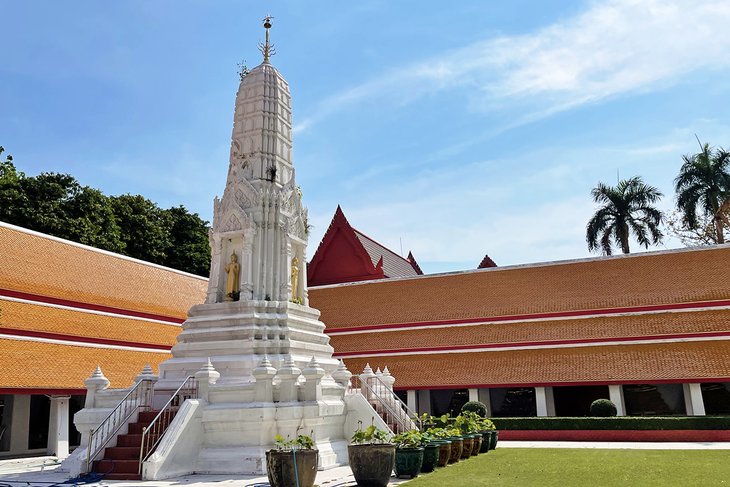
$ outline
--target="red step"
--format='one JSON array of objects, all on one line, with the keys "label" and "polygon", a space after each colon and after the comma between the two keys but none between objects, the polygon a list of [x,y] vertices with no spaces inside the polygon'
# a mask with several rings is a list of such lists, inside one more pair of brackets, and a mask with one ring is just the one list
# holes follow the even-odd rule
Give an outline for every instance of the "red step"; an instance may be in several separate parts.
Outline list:
[{"label": "red step", "polygon": [[[93,472],[104,474],[104,478],[110,480],[142,480],[139,471],[139,455],[143,429],[151,423],[160,411],[139,412],[138,422],[128,424],[128,433],[117,436],[117,446],[105,448],[103,459],[93,462]],[[167,418],[168,426],[176,414],[172,413]],[[157,439],[157,435],[150,435],[150,439],[153,443]]]},{"label": "red step", "polygon": [[118,446],[116,447],[109,447],[105,449],[104,455],[103,459],[118,460],[139,460],[140,448],[139,446]]},{"label": "red step", "polygon": [[111,474],[133,474],[137,475],[139,472],[139,463],[138,459],[132,460],[117,460],[106,459],[102,460],[94,461],[94,472],[101,473],[106,475]]},{"label": "red step", "polygon": [[142,438],[142,434],[125,434],[117,436],[117,447],[135,447],[139,450],[141,444]]}]

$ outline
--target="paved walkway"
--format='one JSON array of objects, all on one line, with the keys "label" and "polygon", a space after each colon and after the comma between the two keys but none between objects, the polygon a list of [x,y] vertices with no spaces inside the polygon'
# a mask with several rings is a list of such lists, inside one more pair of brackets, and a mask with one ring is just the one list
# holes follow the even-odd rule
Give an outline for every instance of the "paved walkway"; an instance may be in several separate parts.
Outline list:
[{"label": "paved walkway", "polygon": [[[36,457],[0,461],[0,487],[45,487],[83,485],[94,487],[108,486],[121,487],[261,487],[269,486],[267,476],[221,475],[191,475],[163,481],[110,481],[106,480],[85,484],[67,483],[67,475],[56,471],[59,464],[55,457]],[[700,443],[680,442],[561,442],[499,441],[499,448],[582,448],[605,449],[648,449],[687,450],[716,449],[730,450],[730,442]],[[316,484],[321,487],[336,487],[355,486],[349,467],[339,467],[330,470],[317,472]],[[408,481],[401,479],[393,479],[390,485],[395,486]]]}]

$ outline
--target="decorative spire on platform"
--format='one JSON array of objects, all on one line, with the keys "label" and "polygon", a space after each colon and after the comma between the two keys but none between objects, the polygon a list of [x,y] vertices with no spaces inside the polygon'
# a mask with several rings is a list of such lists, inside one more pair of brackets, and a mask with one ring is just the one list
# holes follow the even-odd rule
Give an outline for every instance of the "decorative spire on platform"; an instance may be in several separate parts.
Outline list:
[{"label": "decorative spire on platform", "polygon": [[263,25],[265,29],[265,43],[259,43],[259,49],[262,53],[264,57],[264,63],[268,63],[270,56],[276,55],[276,50],[274,45],[270,44],[269,35],[269,30],[272,26],[272,22],[273,17],[271,15],[267,15],[263,20]]}]

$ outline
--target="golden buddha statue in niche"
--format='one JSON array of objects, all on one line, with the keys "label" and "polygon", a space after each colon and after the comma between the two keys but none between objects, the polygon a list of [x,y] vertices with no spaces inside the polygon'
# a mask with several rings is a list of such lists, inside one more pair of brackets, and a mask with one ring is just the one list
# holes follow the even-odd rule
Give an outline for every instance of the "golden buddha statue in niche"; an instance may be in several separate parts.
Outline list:
[{"label": "golden buddha statue in niche", "polygon": [[299,268],[298,266],[299,262],[296,256],[292,259],[291,266],[291,271],[292,301],[297,301],[298,297],[298,282]]},{"label": "golden buddha statue in niche", "polygon": [[234,300],[234,295],[239,292],[239,283],[240,265],[237,256],[234,251],[231,256],[231,260],[225,267],[225,271],[227,275],[226,284],[226,289],[224,301],[230,301]]}]

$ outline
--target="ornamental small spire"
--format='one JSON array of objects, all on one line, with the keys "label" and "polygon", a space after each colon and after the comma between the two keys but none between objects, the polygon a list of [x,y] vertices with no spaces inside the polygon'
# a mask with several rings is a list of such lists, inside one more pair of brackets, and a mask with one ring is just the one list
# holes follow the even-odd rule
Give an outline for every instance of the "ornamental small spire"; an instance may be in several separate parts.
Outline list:
[{"label": "ornamental small spire", "polygon": [[259,49],[262,53],[264,57],[264,63],[268,63],[270,56],[273,56],[276,52],[274,45],[270,44],[269,37],[269,30],[272,26],[272,22],[273,17],[271,15],[267,15],[263,20],[263,25],[265,29],[265,43],[259,43]]}]

